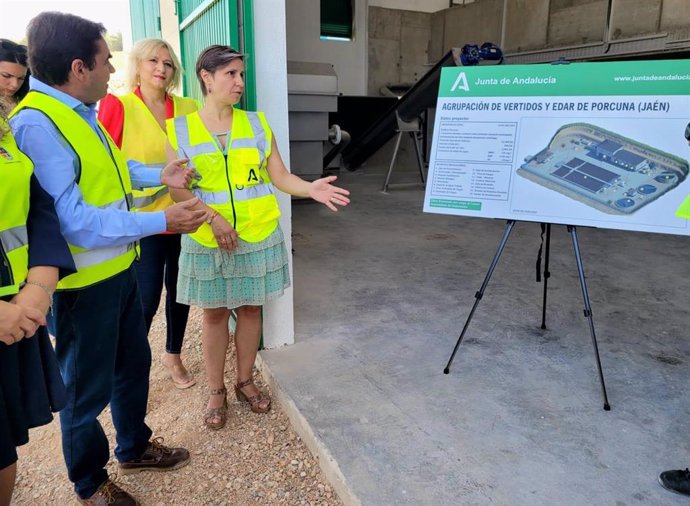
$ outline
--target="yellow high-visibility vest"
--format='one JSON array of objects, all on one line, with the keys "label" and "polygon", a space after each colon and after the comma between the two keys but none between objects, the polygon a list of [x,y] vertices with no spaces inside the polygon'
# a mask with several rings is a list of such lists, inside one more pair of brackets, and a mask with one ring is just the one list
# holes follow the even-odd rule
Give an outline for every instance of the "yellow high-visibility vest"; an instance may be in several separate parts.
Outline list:
[{"label": "yellow high-visibility vest", "polygon": [[[0,179],[3,183],[0,187],[0,201],[2,205],[0,216],[0,296],[12,295],[18,293],[20,286],[26,279],[28,272],[28,245],[27,220],[29,209],[30,187],[30,179],[33,172],[33,165],[30,159],[19,150],[12,135],[8,133],[0,139]],[[7,122],[0,118],[0,130],[7,129]]]},{"label": "yellow high-visibility vest", "polygon": [[678,217],[686,219],[690,219],[690,195],[688,195],[683,201],[677,209],[675,213]]},{"label": "yellow high-visibility vest", "polygon": [[[80,167],[77,183],[86,203],[95,207],[104,208],[110,207],[126,211],[132,210],[131,182],[126,162],[120,151],[101,124],[97,126],[109,145],[107,149],[96,131],[74,110],[58,100],[40,92],[32,91],[18,104],[12,114],[16,114],[23,109],[35,109],[47,115],[77,155]],[[138,255],[138,247],[135,241],[126,245],[89,249],[69,244],[69,248],[78,271],[62,279],[58,284],[58,289],[76,289],[86,287],[107,279],[127,269]]]},{"label": "yellow high-visibility vest", "polygon": [[[124,115],[121,151],[127,159],[139,161],[149,167],[161,169],[166,165],[165,147],[167,139],[164,131],[144,102],[133,92],[118,98],[124,106]],[[134,205],[138,211],[161,211],[173,204],[167,185],[156,186],[141,190],[133,189]],[[174,117],[186,115],[197,110],[197,102],[190,98],[172,96],[173,102]]]},{"label": "yellow high-visibility vest", "polygon": [[[271,153],[272,134],[263,113],[234,109],[232,127],[227,143],[227,156],[224,156],[219,146],[203,124],[198,112],[167,121],[168,139],[180,157],[190,158],[191,164],[201,176],[201,180],[195,183],[194,194],[209,207],[218,211],[237,232],[240,238],[248,242],[258,242],[269,236],[277,228],[280,212],[273,185],[267,170],[267,161]],[[218,247],[210,225],[204,223],[196,232],[189,236],[205,247]]]}]

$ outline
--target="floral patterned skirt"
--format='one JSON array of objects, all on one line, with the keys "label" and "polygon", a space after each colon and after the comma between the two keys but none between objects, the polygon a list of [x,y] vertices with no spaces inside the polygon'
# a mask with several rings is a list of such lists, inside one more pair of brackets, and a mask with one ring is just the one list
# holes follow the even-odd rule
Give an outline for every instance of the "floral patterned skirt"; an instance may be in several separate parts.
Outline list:
[{"label": "floral patterned skirt", "polygon": [[239,239],[239,247],[231,252],[217,248],[209,248],[201,245],[187,235],[182,236],[177,289],[177,302],[204,308],[235,308],[246,305],[261,306],[267,301],[279,297],[290,284],[287,253],[281,228],[277,226],[275,231],[260,243],[250,243]]}]

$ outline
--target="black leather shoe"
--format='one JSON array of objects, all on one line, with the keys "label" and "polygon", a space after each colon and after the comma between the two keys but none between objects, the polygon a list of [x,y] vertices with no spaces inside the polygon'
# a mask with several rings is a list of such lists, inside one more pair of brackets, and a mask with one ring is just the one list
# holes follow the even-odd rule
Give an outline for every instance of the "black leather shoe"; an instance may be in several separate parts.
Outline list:
[{"label": "black leather shoe", "polygon": [[108,479],[97,489],[96,493],[87,499],[78,498],[79,502],[84,505],[93,506],[140,506],[140,503],[132,496]]},{"label": "black leather shoe", "polygon": [[170,471],[178,469],[188,464],[190,460],[189,452],[183,448],[171,448],[163,445],[163,438],[157,438],[150,441],[144,454],[138,459],[119,463],[120,472],[124,475],[136,473],[144,471]]},{"label": "black leather shoe", "polygon": [[690,496],[690,470],[687,468],[683,470],[671,470],[662,472],[659,476],[659,484],[666,489],[682,495]]}]

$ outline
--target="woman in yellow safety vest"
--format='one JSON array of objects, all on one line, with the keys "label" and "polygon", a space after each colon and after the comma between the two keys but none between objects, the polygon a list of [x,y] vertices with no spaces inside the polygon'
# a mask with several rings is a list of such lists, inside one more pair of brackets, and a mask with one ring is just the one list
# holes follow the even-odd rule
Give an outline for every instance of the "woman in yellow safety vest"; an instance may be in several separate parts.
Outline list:
[{"label": "woman in yellow safety vest", "polygon": [[27,50],[26,46],[15,43],[7,39],[0,39],[0,97],[3,97],[9,109],[14,108],[19,101],[28,93],[29,87],[27,56]]},{"label": "woman in yellow safety vest", "polygon": [[[166,144],[165,121],[170,118],[187,114],[197,110],[197,103],[192,99],[172,95],[171,91],[179,86],[181,78],[181,65],[173,50],[167,42],[159,39],[146,39],[136,43],[129,55],[128,80],[130,93],[119,97],[109,94],[99,103],[99,119],[128,160],[135,160],[154,168],[162,168],[166,162],[165,148]],[[176,302],[176,289],[180,248],[180,235],[168,232],[143,238],[140,242],[141,250],[141,260],[135,264],[148,333],[159,305],[164,283],[166,288],[165,312],[166,318],[166,352],[161,361],[169,371],[173,384],[180,389],[189,388],[196,383],[194,376],[186,370],[181,360],[181,352],[190,306]],[[160,211],[173,204],[166,185],[133,191],[134,204],[138,211]]]},{"label": "woman in yellow safety vest", "polygon": [[196,73],[206,102],[200,111],[167,121],[169,143],[168,158],[186,157],[201,177],[192,190],[170,190],[175,200],[187,200],[196,195],[200,200],[199,206],[207,211],[207,221],[195,233],[183,236],[178,285],[178,301],[203,307],[202,343],[210,396],[204,420],[208,428],[219,429],[226,423],[227,397],[224,381],[225,358],[229,342],[228,324],[231,310],[235,309],[237,317],[234,335],[237,358],[235,393],[239,401],[246,401],[253,412],[264,413],[270,409],[271,400],[254,385],[252,372],[261,333],[261,307],[266,301],[280,296],[289,285],[288,258],[278,219],[280,215],[275,189],[297,196],[310,197],[336,212],[336,205],[348,205],[349,191],[329,184],[337,178],[332,176],[309,182],[289,173],[280,157],[272,132],[263,113],[248,112],[235,108],[244,90],[244,56],[228,46],[213,45],[204,50],[196,62]]},{"label": "woman in yellow safety vest", "polygon": [[29,68],[27,61],[26,47],[6,39],[0,39],[0,97],[4,98],[8,108],[11,109],[29,92]]},{"label": "woman in yellow safety vest", "polygon": [[52,419],[52,413],[62,408],[66,401],[66,392],[46,327],[46,317],[58,279],[76,271],[66,241],[61,237],[59,224],[51,197],[42,189],[33,175],[33,163],[18,149],[5,118],[7,104],[0,99],[0,179],[3,183],[0,187],[0,505],[10,504],[16,476],[17,447],[28,442],[28,429],[49,423]]}]

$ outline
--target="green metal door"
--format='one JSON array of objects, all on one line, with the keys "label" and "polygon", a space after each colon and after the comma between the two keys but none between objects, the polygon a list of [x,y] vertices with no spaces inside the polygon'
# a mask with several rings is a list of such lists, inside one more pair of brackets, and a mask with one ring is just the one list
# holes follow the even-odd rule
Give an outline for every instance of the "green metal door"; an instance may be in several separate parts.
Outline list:
[{"label": "green metal door", "polygon": [[160,1],[161,0],[129,0],[130,8],[130,16],[132,28],[132,37],[134,42],[146,38],[161,38]]},{"label": "green metal door", "polygon": [[[183,81],[185,95],[199,99],[203,98],[195,73],[195,66],[198,55],[207,47],[213,44],[229,45],[247,54],[245,59],[246,73],[245,92],[242,105],[246,108],[252,110],[256,108],[255,78],[253,58],[254,49],[253,40],[253,0],[177,0],[177,11],[179,22],[182,65],[185,70]],[[240,39],[241,30],[244,36]]]}]

